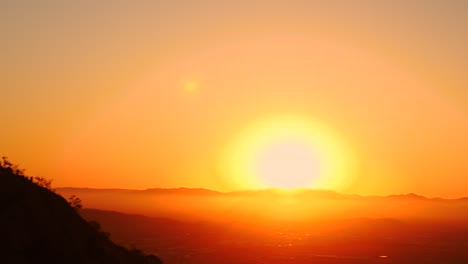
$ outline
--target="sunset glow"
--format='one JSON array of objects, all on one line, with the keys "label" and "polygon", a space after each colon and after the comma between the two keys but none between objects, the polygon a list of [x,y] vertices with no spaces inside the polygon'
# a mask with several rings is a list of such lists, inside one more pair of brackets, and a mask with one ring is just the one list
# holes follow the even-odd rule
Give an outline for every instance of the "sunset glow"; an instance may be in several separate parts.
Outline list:
[{"label": "sunset glow", "polygon": [[466,47],[468,47],[466,5],[463,1],[396,1],[247,1],[208,1],[119,1],[111,6],[101,1],[75,1],[71,4],[8,1],[0,17],[6,29],[2,79],[3,114],[0,147],[3,154],[18,162],[32,174],[52,178],[56,186],[82,186],[100,188],[128,188],[132,189],[189,187],[228,191],[256,188],[318,188],[365,195],[379,195],[416,192],[424,195],[456,198],[465,195],[468,182],[468,140],[468,89]]},{"label": "sunset glow", "polygon": [[0,56],[0,226],[7,227],[0,234],[0,263],[33,264],[37,263],[204,264],[405,264],[468,264],[468,0],[250,0],[246,1],[206,0],[101,0],[97,1],[19,0],[0,2]]},{"label": "sunset glow", "polygon": [[341,190],[347,186],[354,176],[354,158],[349,148],[342,138],[334,131],[319,122],[297,115],[278,115],[258,122],[248,127],[239,134],[237,138],[228,149],[226,155],[225,167],[231,180],[241,186],[259,188],[277,187],[288,188],[325,188]]}]

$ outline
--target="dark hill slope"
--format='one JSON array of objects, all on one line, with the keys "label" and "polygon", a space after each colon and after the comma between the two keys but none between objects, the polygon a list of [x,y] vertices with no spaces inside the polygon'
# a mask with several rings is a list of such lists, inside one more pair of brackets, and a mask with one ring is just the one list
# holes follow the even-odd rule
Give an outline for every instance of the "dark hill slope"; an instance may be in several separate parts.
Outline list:
[{"label": "dark hill slope", "polygon": [[80,217],[74,209],[69,205],[65,199],[45,188],[38,186],[26,178],[15,174],[11,168],[0,167],[0,263],[13,263],[17,264],[30,263],[65,263],[74,264],[85,263],[90,264],[99,263],[126,264],[161,263],[157,256],[146,256],[136,250],[128,250],[111,242],[106,235],[98,231],[86,221]]}]

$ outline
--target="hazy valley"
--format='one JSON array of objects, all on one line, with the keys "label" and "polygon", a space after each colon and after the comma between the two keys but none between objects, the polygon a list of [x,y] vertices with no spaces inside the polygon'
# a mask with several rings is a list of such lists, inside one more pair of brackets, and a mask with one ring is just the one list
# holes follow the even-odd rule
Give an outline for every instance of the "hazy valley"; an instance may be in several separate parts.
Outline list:
[{"label": "hazy valley", "polygon": [[[381,197],[367,197],[341,194],[325,191],[304,190],[294,193],[286,193],[276,190],[223,193],[200,189],[153,189],[141,191],[131,190],[109,190],[66,188],[57,190],[63,194],[75,193],[82,197],[85,205],[87,198],[95,202],[85,207],[101,209],[83,209],[80,214],[86,219],[98,221],[115,242],[128,246],[136,246],[146,252],[158,255],[167,263],[338,263],[342,264],[361,263],[466,263],[468,259],[468,218],[467,214],[468,202],[466,198],[449,200],[436,198],[432,199],[412,194]],[[123,213],[115,211],[128,211]]]}]

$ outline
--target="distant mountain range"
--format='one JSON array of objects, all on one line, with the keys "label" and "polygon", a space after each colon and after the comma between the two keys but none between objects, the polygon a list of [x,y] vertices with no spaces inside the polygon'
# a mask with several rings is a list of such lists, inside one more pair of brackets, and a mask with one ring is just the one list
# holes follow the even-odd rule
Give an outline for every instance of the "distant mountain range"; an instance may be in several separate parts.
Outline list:
[{"label": "distant mountain range", "polygon": [[382,196],[374,195],[364,196],[366,195],[348,194],[342,194],[334,191],[328,190],[300,189],[294,190],[283,190],[278,188],[274,188],[255,190],[249,190],[226,192],[221,192],[213,190],[201,188],[187,188],[183,187],[177,188],[152,188],[140,190],[134,189],[111,189],[68,187],[62,187],[55,189],[60,193],[70,193],[74,192],[81,193],[120,193],[166,195],[204,196],[219,196],[223,197],[234,196],[274,196],[279,197],[290,196],[304,198],[340,199],[383,199],[381,198],[390,199],[428,200],[437,201],[468,201],[468,197],[464,197],[452,199],[437,197],[427,197],[413,193]]},{"label": "distant mountain range", "polygon": [[169,189],[155,188],[143,190],[112,189],[72,188],[58,188],[57,192],[65,197],[75,195],[81,198],[85,207],[139,214],[155,217],[166,217],[178,220],[230,221],[234,219],[241,221],[248,221],[253,218],[265,221],[286,221],[299,220],[308,221],[314,219],[340,219],[352,217],[371,218],[395,218],[399,219],[416,218],[445,219],[468,219],[468,201],[466,197],[455,199],[429,198],[412,193],[407,194],[383,196],[368,196],[341,194],[333,191],[301,189],[292,191],[277,189],[254,190],[227,192],[221,192],[205,189],[177,188]]}]

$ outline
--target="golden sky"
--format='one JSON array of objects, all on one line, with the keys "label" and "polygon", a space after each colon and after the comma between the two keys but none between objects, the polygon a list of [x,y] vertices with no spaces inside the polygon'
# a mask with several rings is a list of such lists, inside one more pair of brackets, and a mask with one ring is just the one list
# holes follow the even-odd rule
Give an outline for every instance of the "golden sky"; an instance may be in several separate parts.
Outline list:
[{"label": "golden sky", "polygon": [[409,1],[179,1],[48,1],[1,1],[0,8],[1,39],[0,82],[1,105],[0,155],[8,156],[32,174],[54,179],[54,185],[104,188],[201,187],[224,191],[275,186],[278,182],[262,185],[254,173],[273,174],[291,167],[277,165],[292,155],[297,174],[321,174],[301,187],[328,188],[350,193],[382,195],[413,192],[431,196],[455,197],[468,195],[468,59],[468,5],[466,1],[413,0]]}]

